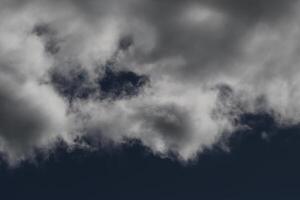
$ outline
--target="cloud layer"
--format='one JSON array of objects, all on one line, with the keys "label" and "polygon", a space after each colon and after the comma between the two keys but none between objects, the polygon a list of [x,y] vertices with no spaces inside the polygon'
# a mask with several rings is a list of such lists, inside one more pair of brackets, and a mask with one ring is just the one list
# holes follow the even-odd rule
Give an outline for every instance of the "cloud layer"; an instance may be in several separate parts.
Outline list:
[{"label": "cloud layer", "polygon": [[49,149],[59,139],[70,145],[77,145],[79,137],[89,137],[98,142],[108,141],[117,144],[122,144],[129,140],[139,140],[156,154],[163,156],[174,155],[179,159],[185,161],[195,158],[201,151],[220,141],[223,136],[243,127],[238,122],[239,116],[244,113],[269,113],[282,125],[299,124],[300,71],[298,65],[300,27],[297,1],[287,0],[265,1],[251,0],[190,0],[186,1],[168,0],[161,1],[139,0],[90,0],[86,1],[68,0],[59,1],[35,0],[5,0],[0,2],[0,149],[11,163],[32,156],[36,149]]}]

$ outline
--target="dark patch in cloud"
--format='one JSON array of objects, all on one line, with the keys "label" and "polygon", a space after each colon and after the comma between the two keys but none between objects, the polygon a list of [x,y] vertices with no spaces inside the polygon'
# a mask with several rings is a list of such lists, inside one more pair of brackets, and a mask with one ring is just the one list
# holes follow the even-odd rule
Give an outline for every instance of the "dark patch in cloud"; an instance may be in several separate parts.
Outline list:
[{"label": "dark patch in cloud", "polygon": [[82,69],[78,69],[70,70],[68,73],[64,74],[58,71],[56,73],[55,69],[51,74],[51,83],[60,94],[65,97],[71,102],[77,99],[82,100],[91,98],[110,99],[128,98],[138,95],[141,88],[145,86],[148,81],[147,77],[143,75],[139,75],[133,72],[129,71],[114,71],[108,68],[107,68],[103,76],[99,77],[99,79],[95,81],[91,79],[91,78],[86,71]]},{"label": "dark patch in cloud", "polygon": [[108,68],[107,67],[104,75],[98,82],[99,85],[101,90],[101,97],[104,98],[111,98],[115,99],[120,98],[129,97],[138,95],[139,92],[142,87],[148,82],[148,78],[144,75],[139,75],[133,72],[129,71],[114,71]]},{"label": "dark patch in cloud", "polygon": [[124,36],[126,37],[122,37],[119,42],[119,49],[122,50],[126,51],[127,50],[134,44],[134,41],[132,36]]},{"label": "dark patch in cloud", "polygon": [[54,40],[50,40],[46,42],[45,48],[46,52],[49,52],[51,54],[55,54],[59,52],[60,48],[58,44],[58,41]]},{"label": "dark patch in cloud", "polygon": [[45,43],[45,51],[53,55],[58,53],[60,49],[59,42],[60,41],[56,38],[56,34],[55,31],[51,29],[50,25],[41,23],[43,24],[41,24],[36,25],[33,29],[32,32],[43,39]]},{"label": "dark patch in cloud", "polygon": [[40,24],[36,25],[33,29],[33,33],[37,35],[37,36],[50,35],[54,34],[54,33],[49,26],[50,25],[44,24]]},{"label": "dark patch in cloud", "polygon": [[51,74],[51,82],[54,87],[61,95],[65,97],[71,102],[77,99],[83,99],[81,100],[87,99],[94,95],[96,95],[95,94],[97,90],[90,81],[87,72],[81,69],[80,70],[74,69],[76,70],[72,70],[66,74],[54,71]]}]

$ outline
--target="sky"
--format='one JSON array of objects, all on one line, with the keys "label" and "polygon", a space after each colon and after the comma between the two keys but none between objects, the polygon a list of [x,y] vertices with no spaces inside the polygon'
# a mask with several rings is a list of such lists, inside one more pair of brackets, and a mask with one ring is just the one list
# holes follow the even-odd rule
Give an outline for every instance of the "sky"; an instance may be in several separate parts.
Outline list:
[{"label": "sky", "polygon": [[45,198],[100,199],[202,199],[299,199],[299,167],[300,83],[299,57],[300,19],[300,3],[296,0],[124,0],[0,0],[0,177],[1,194],[7,198],[18,199],[31,196],[35,199]]}]

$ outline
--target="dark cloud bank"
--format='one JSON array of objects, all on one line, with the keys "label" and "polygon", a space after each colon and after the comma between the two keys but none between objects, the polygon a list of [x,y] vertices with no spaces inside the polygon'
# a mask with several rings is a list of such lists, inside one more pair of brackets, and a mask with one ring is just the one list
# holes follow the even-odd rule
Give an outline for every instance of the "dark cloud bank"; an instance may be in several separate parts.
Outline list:
[{"label": "dark cloud bank", "polygon": [[[2,0],[0,5],[0,149],[5,160],[14,165],[25,159],[35,159],[41,150],[44,157],[53,150],[59,141],[69,148],[91,150],[103,145],[108,149],[126,145],[132,141],[136,141],[159,157],[192,162],[202,153],[218,147],[225,152],[235,150],[230,141],[232,137],[248,137],[247,133],[253,129],[261,135],[261,143],[266,144],[275,131],[295,127],[300,123],[299,97],[300,98],[299,44],[300,30],[298,1],[286,0],[212,0],[164,1],[138,0],[90,0],[86,1],[66,0],[61,1],[33,0],[22,1],[14,0]],[[276,129],[262,130],[255,125],[248,124],[249,118],[245,121],[245,116],[252,116],[256,119],[263,115],[262,120],[271,119]],[[261,120],[254,120],[259,124]]]}]

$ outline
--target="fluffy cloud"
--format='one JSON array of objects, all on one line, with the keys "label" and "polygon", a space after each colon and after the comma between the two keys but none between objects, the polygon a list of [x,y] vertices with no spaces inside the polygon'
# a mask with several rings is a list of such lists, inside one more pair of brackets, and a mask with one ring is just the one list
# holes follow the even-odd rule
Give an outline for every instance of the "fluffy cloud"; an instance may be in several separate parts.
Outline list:
[{"label": "fluffy cloud", "polygon": [[241,127],[236,121],[242,113],[266,112],[273,115],[281,125],[299,124],[300,73],[298,67],[299,45],[297,41],[300,35],[298,11],[299,7],[296,1],[284,0],[268,1],[232,0],[227,1],[217,0],[160,1],[140,0],[90,0],[86,1],[68,0],[59,1],[35,0],[20,1],[16,0],[0,2],[0,149],[12,162],[31,156],[37,148],[49,148],[59,138],[71,145],[76,144],[78,137],[88,136],[95,140],[110,141],[118,145],[132,139],[140,141],[155,153],[162,156],[175,155],[181,160],[193,159],[204,149],[209,147],[219,141],[224,133],[230,133]]}]

